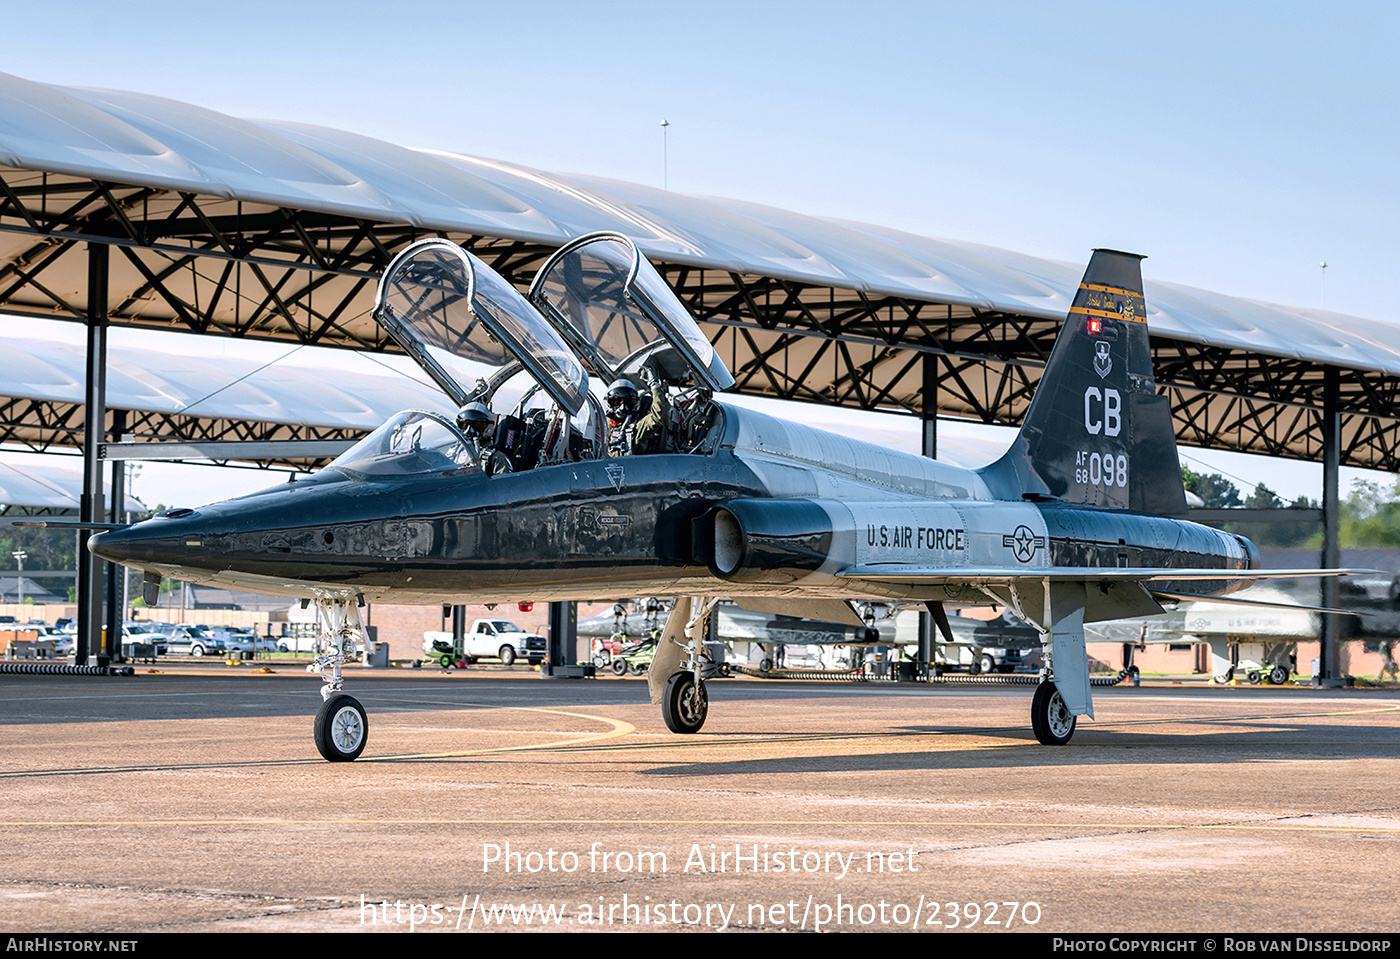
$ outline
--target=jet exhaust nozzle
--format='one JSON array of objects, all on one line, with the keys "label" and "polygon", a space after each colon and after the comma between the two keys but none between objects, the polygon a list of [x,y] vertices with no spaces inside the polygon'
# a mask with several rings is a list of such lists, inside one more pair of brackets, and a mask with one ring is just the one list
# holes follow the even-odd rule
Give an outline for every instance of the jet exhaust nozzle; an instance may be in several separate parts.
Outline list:
[{"label": "jet exhaust nozzle", "polygon": [[830,555],[833,536],[831,520],[826,510],[816,503],[805,500],[736,500],[717,507],[710,513],[708,555],[701,557],[714,575],[737,583],[769,582],[780,584],[799,579],[821,567]]}]

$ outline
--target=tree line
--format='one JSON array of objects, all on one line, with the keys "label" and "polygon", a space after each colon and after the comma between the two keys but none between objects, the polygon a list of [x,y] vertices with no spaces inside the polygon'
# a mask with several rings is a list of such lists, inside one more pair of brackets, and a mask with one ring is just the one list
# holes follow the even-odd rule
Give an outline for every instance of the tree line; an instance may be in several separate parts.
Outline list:
[{"label": "tree line", "polygon": [[[1400,476],[1387,485],[1371,480],[1355,480],[1340,504],[1339,533],[1340,545],[1344,548],[1377,548],[1400,547]],[[1302,495],[1288,503],[1263,483],[1257,484],[1246,498],[1238,487],[1221,475],[1196,473],[1183,466],[1182,473],[1185,488],[1200,497],[1207,508],[1296,509],[1320,509],[1321,502]],[[1313,521],[1277,521],[1265,523],[1249,523],[1248,535],[1260,545],[1322,548],[1323,534],[1320,523]]]}]

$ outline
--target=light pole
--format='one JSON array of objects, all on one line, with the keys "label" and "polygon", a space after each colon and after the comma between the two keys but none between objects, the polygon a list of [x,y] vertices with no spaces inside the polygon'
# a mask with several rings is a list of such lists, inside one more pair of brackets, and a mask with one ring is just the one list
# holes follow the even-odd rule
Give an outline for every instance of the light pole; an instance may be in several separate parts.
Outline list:
[{"label": "light pole", "polygon": [[16,559],[18,569],[17,576],[18,604],[22,606],[24,604],[23,581],[23,561],[27,557],[27,553],[22,549],[18,549],[12,552],[12,556]]},{"label": "light pole", "polygon": [[663,131],[663,190],[668,190],[668,142],[667,138],[668,134],[669,121],[663,118],[660,124]]}]

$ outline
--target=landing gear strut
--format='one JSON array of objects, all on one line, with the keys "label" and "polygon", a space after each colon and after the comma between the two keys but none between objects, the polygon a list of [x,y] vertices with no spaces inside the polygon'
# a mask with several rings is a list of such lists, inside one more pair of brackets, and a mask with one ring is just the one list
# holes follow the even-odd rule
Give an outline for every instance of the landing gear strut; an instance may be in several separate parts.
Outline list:
[{"label": "landing gear strut", "polygon": [[323,702],[315,718],[313,733],[317,749],[326,760],[332,762],[347,762],[355,760],[367,744],[368,722],[365,710],[356,699],[342,692],[343,683],[342,668],[356,652],[365,635],[359,615],[357,601],[347,598],[317,598],[315,602],[320,630],[317,647],[321,652],[307,667],[308,672],[321,674],[324,681],[321,691]]}]

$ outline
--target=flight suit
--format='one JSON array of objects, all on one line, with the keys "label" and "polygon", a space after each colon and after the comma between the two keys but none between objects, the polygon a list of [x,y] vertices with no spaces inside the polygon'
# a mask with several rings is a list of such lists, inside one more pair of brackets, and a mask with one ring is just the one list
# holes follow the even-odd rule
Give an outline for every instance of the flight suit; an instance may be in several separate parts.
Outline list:
[{"label": "flight suit", "polygon": [[610,417],[608,423],[607,448],[608,456],[637,455],[664,452],[670,411],[669,399],[665,385],[659,381],[652,384],[650,409],[639,418],[629,418],[615,423]]}]

